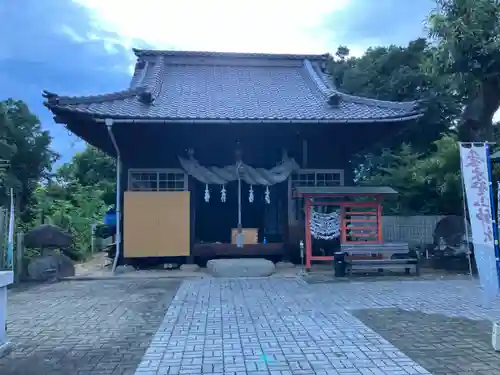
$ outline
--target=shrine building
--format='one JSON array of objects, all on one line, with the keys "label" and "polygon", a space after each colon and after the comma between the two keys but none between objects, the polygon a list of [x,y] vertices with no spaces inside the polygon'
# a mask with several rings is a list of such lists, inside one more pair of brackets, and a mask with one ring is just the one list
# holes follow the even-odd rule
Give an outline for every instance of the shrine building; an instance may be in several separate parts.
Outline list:
[{"label": "shrine building", "polygon": [[312,260],[331,260],[332,251],[342,243],[382,243],[381,218],[381,201],[384,196],[396,193],[389,187],[354,186],[350,161],[353,155],[400,133],[423,114],[416,102],[389,102],[348,95],[337,91],[326,72],[329,55],[297,55],[134,50],[137,60],[130,85],[121,91],[90,96],[70,97],[44,91],[45,104],[52,112],[56,121],[87,142],[117,159],[118,250],[120,262],[137,263],[142,259],[183,262],[204,260],[215,257],[259,256],[278,260],[284,257],[297,259],[299,243],[305,239],[309,268]]}]

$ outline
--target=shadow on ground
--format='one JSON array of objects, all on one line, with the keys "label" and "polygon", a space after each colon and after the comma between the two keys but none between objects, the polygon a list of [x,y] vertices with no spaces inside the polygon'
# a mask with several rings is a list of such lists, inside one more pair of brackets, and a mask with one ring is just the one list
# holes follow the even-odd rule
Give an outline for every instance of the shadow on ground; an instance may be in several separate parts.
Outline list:
[{"label": "shadow on ground", "polygon": [[361,273],[343,277],[335,277],[333,267],[330,269],[321,268],[317,267],[318,269],[303,275],[302,278],[309,284],[323,284],[353,282],[375,282],[379,281],[383,282],[392,281],[407,281],[430,280],[470,280],[470,275],[431,269],[423,269],[420,276],[414,275],[415,274],[408,275],[403,273],[391,272],[361,274]]},{"label": "shadow on ground", "polygon": [[103,280],[60,282],[17,291],[9,296],[9,309],[8,336],[14,344],[14,350],[8,355],[0,360],[0,375],[50,375],[134,374],[135,370],[146,350],[180,284],[180,281],[163,279],[141,279],[139,280]]},{"label": "shadow on ground", "polygon": [[437,314],[427,314],[420,312],[397,309],[364,309],[350,312],[370,328],[379,334],[409,357],[434,375],[463,375],[467,374],[490,375],[500,374],[500,354],[493,351],[491,344],[491,322],[471,320],[464,318],[452,318]]}]

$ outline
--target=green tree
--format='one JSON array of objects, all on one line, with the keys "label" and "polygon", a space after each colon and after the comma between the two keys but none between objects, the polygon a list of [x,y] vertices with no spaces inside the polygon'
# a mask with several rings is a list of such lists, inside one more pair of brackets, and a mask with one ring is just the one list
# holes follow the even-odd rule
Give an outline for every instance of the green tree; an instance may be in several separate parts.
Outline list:
[{"label": "green tree", "polygon": [[74,155],[71,162],[65,164],[58,169],[57,175],[65,184],[76,183],[84,187],[93,187],[102,193],[101,199],[108,205],[114,204],[116,199],[116,163],[114,159],[94,147],[88,145],[85,150]]},{"label": "green tree", "polygon": [[376,160],[378,167],[374,169],[370,169],[370,173],[362,176],[361,183],[390,186],[396,189],[399,194],[395,201],[390,201],[384,206],[388,212],[402,214],[461,214],[463,208],[461,203],[462,195],[459,153],[456,135],[446,135],[432,144],[434,150],[424,155],[416,153],[410,145],[404,143],[400,149],[395,151],[387,150]]},{"label": "green tree", "polygon": [[439,76],[433,68],[432,62],[435,49],[429,45],[425,39],[421,38],[410,42],[406,47],[394,46],[369,48],[360,58],[348,57],[348,48],[340,46],[330,65],[330,71],[336,85],[339,90],[350,94],[382,100],[397,101],[420,101],[422,106],[425,111],[424,116],[398,138],[394,138],[382,145],[386,148],[399,148],[402,139],[411,139],[412,144],[415,149],[425,152],[431,143],[439,138],[443,132],[448,131],[451,124],[458,117],[460,110],[460,104],[450,88],[449,78]]},{"label": "green tree", "polygon": [[10,161],[10,160],[16,151],[16,147],[9,142],[8,138],[9,134],[12,130],[13,125],[10,119],[7,115],[6,107],[0,106],[0,160]]},{"label": "green tree", "polygon": [[74,257],[83,259],[90,254],[91,242],[91,228],[93,224],[101,222],[108,205],[115,202],[115,160],[91,146],[87,146],[85,150],[74,155],[70,162],[66,163],[59,167],[53,177],[45,184],[39,184],[36,191],[34,209],[37,218],[31,225],[41,224],[42,218],[45,223],[49,222],[60,227],[70,233],[75,241]]},{"label": "green tree", "polygon": [[437,0],[437,9],[429,16],[429,33],[436,43],[436,50],[434,56],[434,68],[436,73],[449,78],[453,85],[452,90],[461,97],[464,108],[458,125],[459,137],[461,141],[493,141],[492,119],[494,114],[500,106],[500,2],[496,0]]},{"label": "green tree", "polygon": [[35,189],[41,180],[49,178],[52,165],[59,156],[50,148],[51,138],[47,131],[42,130],[39,119],[32,113],[24,102],[16,100],[9,99],[0,103],[0,112],[1,116],[0,123],[0,133],[5,143],[12,147],[13,152],[9,161],[9,165],[4,178],[1,182],[3,186],[0,190],[0,204],[5,204],[7,196],[7,188],[13,187],[18,194],[16,205],[20,212],[24,221],[29,221],[32,215],[30,203]]},{"label": "green tree", "polygon": [[97,222],[101,221],[107,208],[102,198],[103,192],[91,186],[83,186],[77,183],[73,183],[69,185],[61,185],[54,183],[49,184],[39,185],[35,192],[36,202],[35,210],[39,219],[35,220],[32,224],[32,226],[40,225],[42,216],[45,223],[50,223],[58,226],[72,235],[75,245],[73,251],[73,255],[79,259],[85,259],[90,253],[92,236],[91,231],[92,225]]}]

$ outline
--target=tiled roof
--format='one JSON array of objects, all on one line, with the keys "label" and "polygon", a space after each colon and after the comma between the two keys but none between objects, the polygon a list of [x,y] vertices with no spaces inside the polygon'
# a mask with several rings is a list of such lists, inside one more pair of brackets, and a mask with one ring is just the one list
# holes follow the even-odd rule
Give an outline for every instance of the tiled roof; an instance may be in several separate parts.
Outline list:
[{"label": "tiled roof", "polygon": [[253,121],[316,122],[362,122],[406,120],[420,115],[416,102],[397,103],[350,96],[337,91],[323,72],[328,55],[286,55],[135,50],[137,57],[135,71],[129,88],[120,92],[84,97],[68,97],[45,92],[46,104],[54,113],[65,111],[84,113],[94,117],[119,119],[181,121],[191,122],[200,121],[238,121],[249,122]]}]

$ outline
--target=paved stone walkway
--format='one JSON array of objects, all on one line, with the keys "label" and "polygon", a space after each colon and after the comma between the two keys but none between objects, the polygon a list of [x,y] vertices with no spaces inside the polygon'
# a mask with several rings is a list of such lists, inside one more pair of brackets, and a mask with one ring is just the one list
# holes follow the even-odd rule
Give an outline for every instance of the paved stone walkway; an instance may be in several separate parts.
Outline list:
[{"label": "paved stone walkway", "polygon": [[469,280],[357,282],[309,285],[297,279],[209,279],[184,281],[174,298],[179,282],[167,279],[132,278],[128,279],[63,282],[9,294],[9,334],[16,346],[10,355],[0,360],[0,375],[115,375],[119,374],[156,375],[325,375],[329,374],[400,375],[434,374],[439,375],[500,374],[500,356],[493,352],[489,343],[491,321],[500,317],[500,303],[488,311],[480,308],[477,286]]},{"label": "paved stone walkway", "polygon": [[165,314],[169,303],[175,294],[180,282],[172,280],[142,280],[107,280],[62,282],[54,284],[48,284],[22,291],[9,292],[8,307],[8,335],[15,346],[13,352],[0,360],[0,375],[114,375],[133,374],[141,360]]},{"label": "paved stone walkway", "polygon": [[[415,336],[404,334],[404,344],[394,339],[395,335],[415,320],[403,325],[388,316],[383,321],[385,325],[394,325],[393,336],[376,333],[382,325],[364,323],[353,315],[361,309],[376,309],[375,314],[385,308],[397,308],[443,315],[445,320],[452,316],[478,320],[489,320],[492,313],[478,308],[477,287],[470,281],[414,281],[312,285],[290,280],[229,280],[186,281],[174,299],[161,325],[137,370],[135,375],[169,374],[242,375],[310,375],[343,374],[398,375],[427,374],[436,368],[418,359],[410,349],[425,345],[426,335]],[[434,350],[425,354],[437,360],[444,358],[451,364],[457,355],[451,346],[444,353],[433,340]],[[446,374],[459,374],[470,369],[480,371],[479,367],[460,367],[462,360],[452,368],[444,368]],[[496,359],[491,349],[484,346],[488,353],[483,359]],[[431,327],[438,333],[439,323]],[[469,340],[477,339],[476,332]],[[493,311],[500,312],[498,304]]]},{"label": "paved stone walkway", "polygon": [[500,353],[496,353],[492,350],[491,341],[491,322],[482,320],[473,320],[455,317],[450,318],[440,314],[426,314],[416,311],[408,311],[392,308],[390,309],[371,309],[355,311],[354,315],[401,350],[417,363],[436,375],[463,375],[467,374],[488,375],[495,375],[500,374]]}]

